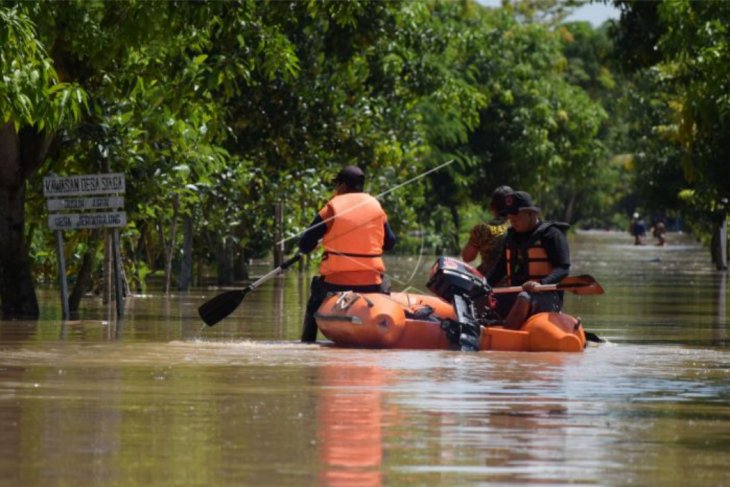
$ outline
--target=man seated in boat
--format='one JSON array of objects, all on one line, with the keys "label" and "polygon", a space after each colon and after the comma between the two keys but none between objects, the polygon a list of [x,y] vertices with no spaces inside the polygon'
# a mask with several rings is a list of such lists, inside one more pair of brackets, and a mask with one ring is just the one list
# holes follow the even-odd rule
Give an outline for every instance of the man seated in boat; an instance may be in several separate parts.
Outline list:
[{"label": "man seated in boat", "polygon": [[462,260],[468,263],[472,261],[479,255],[482,259],[477,269],[485,276],[489,273],[496,263],[499,257],[509,224],[507,217],[503,213],[505,206],[505,196],[514,192],[511,187],[504,185],[495,189],[492,194],[490,204],[490,212],[493,216],[489,221],[476,224],[471,230],[469,240],[461,251]]},{"label": "man seated in boat", "polygon": [[563,223],[540,220],[540,209],[534,205],[530,195],[522,191],[517,191],[505,197],[505,207],[504,212],[508,217],[511,226],[505,239],[503,251],[494,268],[487,277],[489,284],[495,287],[505,280],[508,286],[522,286],[522,292],[516,294],[501,294],[497,296],[498,300],[506,299],[511,301],[508,314],[504,319],[504,327],[518,330],[528,317],[539,312],[556,312],[562,310],[563,298],[563,291],[534,292],[537,286],[543,284],[556,284],[568,275],[570,266],[569,249],[565,232],[570,225]]},{"label": "man seated in boat", "polygon": [[321,239],[324,251],[319,269],[320,275],[312,279],[301,338],[301,342],[314,342],[318,332],[314,314],[329,293],[350,290],[364,293],[389,292],[389,286],[383,278],[385,270],[382,254],[384,250],[390,250],[396,244],[396,238],[387,220],[387,216],[377,199],[364,192],[365,174],[358,166],[347,166],[340,171],[334,181],[336,194],[319,212],[302,236],[299,243],[300,252],[308,253],[315,249]]}]

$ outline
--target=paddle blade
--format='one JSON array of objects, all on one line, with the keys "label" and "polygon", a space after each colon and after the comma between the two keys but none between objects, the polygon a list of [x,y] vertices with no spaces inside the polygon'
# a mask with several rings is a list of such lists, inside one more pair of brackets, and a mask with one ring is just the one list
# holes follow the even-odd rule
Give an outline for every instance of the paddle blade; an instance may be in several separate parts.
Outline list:
[{"label": "paddle blade", "polygon": [[586,336],[586,341],[597,343],[604,343],[607,341],[604,339],[599,337],[597,334],[587,331],[584,330],[585,338]]},{"label": "paddle blade", "polygon": [[228,291],[218,295],[205,303],[197,309],[201,318],[208,326],[212,326],[228,316],[237,308],[250,288],[244,288],[244,289]]},{"label": "paddle blade", "polygon": [[604,290],[600,284],[591,276],[587,275],[581,275],[579,276],[569,276],[565,278],[557,285],[557,289],[574,293],[580,295],[593,295],[604,294]]}]

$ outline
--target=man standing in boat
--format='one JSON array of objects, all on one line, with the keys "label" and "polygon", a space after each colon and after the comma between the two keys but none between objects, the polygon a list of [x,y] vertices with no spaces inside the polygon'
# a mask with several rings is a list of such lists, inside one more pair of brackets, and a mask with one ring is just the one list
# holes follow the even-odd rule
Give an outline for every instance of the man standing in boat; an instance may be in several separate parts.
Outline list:
[{"label": "man standing in boat", "polygon": [[534,205],[530,195],[522,190],[505,197],[505,206],[504,213],[508,216],[511,227],[507,233],[502,254],[495,267],[487,277],[489,284],[494,286],[506,280],[509,286],[522,286],[523,291],[518,294],[498,294],[498,300],[507,299],[512,301],[510,310],[504,320],[504,327],[511,329],[519,329],[526,319],[533,314],[540,312],[556,312],[561,310],[563,301],[563,291],[535,292],[536,286],[544,284],[556,284],[568,275],[570,266],[569,249],[565,232],[570,227],[567,223],[541,221],[539,208]]},{"label": "man standing in boat", "polygon": [[340,171],[334,181],[335,195],[318,214],[303,234],[299,244],[300,253],[308,253],[316,248],[320,239],[324,248],[324,253],[319,269],[320,275],[312,279],[301,338],[301,342],[315,342],[318,331],[314,314],[329,293],[350,290],[364,293],[381,292],[389,293],[389,286],[383,277],[385,268],[382,257],[383,251],[392,249],[397,240],[387,221],[387,216],[376,198],[364,192],[365,174],[358,166],[347,166]]}]

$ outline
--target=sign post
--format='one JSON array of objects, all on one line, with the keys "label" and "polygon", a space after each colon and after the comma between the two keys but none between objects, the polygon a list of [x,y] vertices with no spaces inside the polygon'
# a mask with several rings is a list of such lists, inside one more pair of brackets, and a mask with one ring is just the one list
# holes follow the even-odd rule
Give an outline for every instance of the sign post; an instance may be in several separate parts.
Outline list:
[{"label": "sign post", "polygon": [[105,174],[81,175],[65,177],[53,176],[45,177],[43,181],[43,192],[47,200],[47,207],[49,212],[48,221],[50,229],[54,231],[56,237],[63,320],[68,320],[70,316],[68,302],[68,288],[66,278],[66,269],[63,248],[64,248],[63,231],[99,228],[111,228],[113,232],[113,252],[115,279],[116,313],[118,318],[122,318],[124,310],[123,305],[121,259],[119,241],[119,228],[126,226],[126,213],[122,210],[124,206],[125,180],[123,173],[107,173]]},{"label": "sign post", "polygon": [[56,229],[55,233],[56,239],[56,246],[60,288],[62,307],[62,316],[64,321],[68,321],[70,314],[68,296],[68,289],[66,277],[66,269],[64,255],[64,240],[62,231]]}]

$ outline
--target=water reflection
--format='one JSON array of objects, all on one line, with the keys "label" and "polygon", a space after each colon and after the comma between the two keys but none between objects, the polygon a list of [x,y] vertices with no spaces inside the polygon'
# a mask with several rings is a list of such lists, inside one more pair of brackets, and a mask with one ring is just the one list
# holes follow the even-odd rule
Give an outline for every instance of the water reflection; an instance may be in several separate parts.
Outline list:
[{"label": "water reflection", "polygon": [[717,289],[716,314],[715,325],[714,344],[719,346],[723,345],[727,345],[727,336],[726,332],[727,320],[726,304],[727,292],[727,272],[719,272],[715,274],[717,281],[715,285]]},{"label": "water reflection", "polygon": [[106,341],[116,341],[123,338],[124,320],[113,317],[108,321],[79,320],[61,321],[59,328],[59,340],[66,340],[72,338],[80,338],[84,340],[91,339],[90,335],[97,335]]},{"label": "water reflection", "polygon": [[352,487],[356,486],[373,487],[382,485],[381,463],[382,459],[382,387],[385,381],[385,372],[377,366],[365,367],[335,364],[318,367],[319,390],[317,414],[320,427],[319,456],[324,467],[320,473],[320,485],[335,487]]},{"label": "water reflection", "polygon": [[273,331],[275,336],[282,336],[282,326],[284,322],[285,312],[285,289],[286,289],[284,276],[280,275],[273,279],[272,288],[272,324],[274,328]]},{"label": "water reflection", "polygon": [[[528,357],[513,353],[490,353],[485,356],[465,357],[457,363],[421,378],[412,377],[401,388],[411,390],[411,395],[399,401],[418,430],[418,424],[427,423],[437,427],[439,441],[433,454],[425,457],[419,462],[402,467],[405,471],[427,477],[437,474],[445,486],[465,480],[470,484],[481,482],[530,483],[567,483],[582,478],[572,459],[576,449],[587,447],[580,426],[586,415],[577,404],[568,398],[573,387],[574,374],[570,371],[581,366],[580,357],[563,354],[532,354]],[[420,415],[426,415],[438,421],[421,420]]]}]

